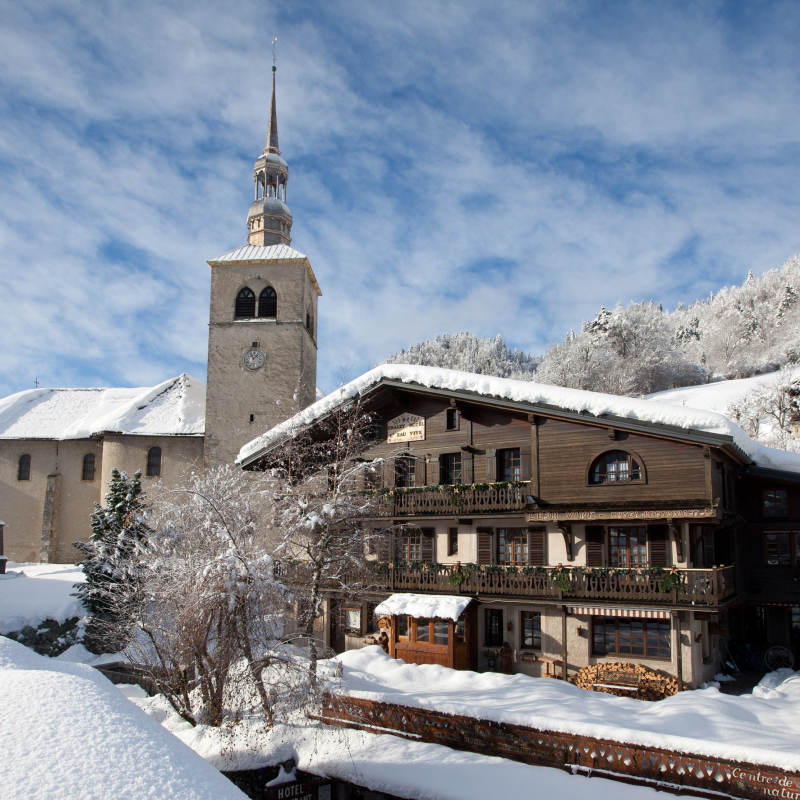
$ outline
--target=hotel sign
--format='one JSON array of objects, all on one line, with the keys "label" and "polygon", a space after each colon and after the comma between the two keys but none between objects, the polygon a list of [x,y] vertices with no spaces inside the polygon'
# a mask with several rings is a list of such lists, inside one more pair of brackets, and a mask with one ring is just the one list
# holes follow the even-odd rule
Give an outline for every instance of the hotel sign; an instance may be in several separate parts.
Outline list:
[{"label": "hotel sign", "polygon": [[679,509],[651,510],[647,509],[637,510],[586,510],[564,511],[539,511],[529,512],[527,518],[529,522],[584,521],[619,520],[687,519],[717,518],[718,514],[716,508],[706,508],[704,509]]},{"label": "hotel sign", "polygon": [[415,415],[409,413],[405,413],[389,421],[387,426],[388,430],[388,443],[401,443],[411,441],[420,441],[425,439],[425,421],[424,417]]}]

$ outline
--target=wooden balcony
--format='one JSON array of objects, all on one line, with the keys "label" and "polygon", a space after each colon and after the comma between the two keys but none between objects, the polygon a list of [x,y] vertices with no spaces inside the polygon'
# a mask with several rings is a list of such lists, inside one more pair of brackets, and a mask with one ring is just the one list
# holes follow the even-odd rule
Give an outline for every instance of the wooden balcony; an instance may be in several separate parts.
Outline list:
[{"label": "wooden balcony", "polygon": [[677,569],[674,573],[631,573],[621,570],[589,570],[585,568],[566,568],[559,578],[552,568],[521,568],[511,571],[506,568],[479,566],[461,567],[459,584],[452,581],[453,567],[439,565],[423,565],[419,567],[390,566],[386,568],[386,584],[389,591],[398,591],[561,599],[602,602],[607,601],[677,606],[718,607],[735,595],[734,566],[699,569]]},{"label": "wooden balcony", "polygon": [[461,487],[444,487],[432,489],[397,491],[386,496],[385,514],[389,516],[453,516],[495,512],[524,511],[527,507],[528,486],[506,486],[498,485],[487,488]]}]

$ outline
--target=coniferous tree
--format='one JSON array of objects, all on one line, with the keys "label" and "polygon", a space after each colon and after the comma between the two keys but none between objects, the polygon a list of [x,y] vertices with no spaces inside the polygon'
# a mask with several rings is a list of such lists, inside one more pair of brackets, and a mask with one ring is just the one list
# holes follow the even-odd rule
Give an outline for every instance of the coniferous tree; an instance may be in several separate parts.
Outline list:
[{"label": "coniferous tree", "polygon": [[88,542],[72,543],[85,557],[80,564],[86,577],[85,583],[75,585],[77,595],[90,613],[84,637],[84,644],[90,651],[98,653],[116,651],[124,645],[117,635],[109,637],[108,630],[118,631],[117,620],[120,614],[118,599],[120,586],[137,581],[137,557],[142,544],[147,541],[148,529],[144,519],[145,505],[141,482],[141,471],[137,471],[130,479],[126,473],[113,468],[108,492],[105,497],[106,507],[95,502],[95,510],[91,517],[92,534]]}]

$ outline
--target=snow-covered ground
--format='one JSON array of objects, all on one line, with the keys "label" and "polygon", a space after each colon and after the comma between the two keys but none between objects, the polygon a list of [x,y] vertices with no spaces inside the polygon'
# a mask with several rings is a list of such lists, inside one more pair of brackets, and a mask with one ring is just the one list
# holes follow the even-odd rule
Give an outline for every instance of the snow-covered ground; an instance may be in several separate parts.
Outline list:
[{"label": "snow-covered ground", "polygon": [[0,576],[0,634],[20,630],[28,625],[36,627],[46,619],[53,619],[60,623],[74,617],[82,617],[86,612],[80,600],[72,595],[75,591],[74,584],[84,581],[84,575],[80,568],[73,564],[51,564],[19,563],[8,561],[6,575]]},{"label": "snow-covered ground", "polygon": [[653,704],[602,693],[591,693],[564,682],[547,679],[452,670],[440,666],[407,664],[389,657],[380,647],[373,646],[351,651],[336,657],[343,665],[343,681],[350,696],[557,731],[705,755],[770,765],[786,770],[800,771],[800,673],[769,674],[750,696],[728,696],[713,687],[679,694]]},{"label": "snow-covered ground", "polygon": [[108,680],[91,667],[45,658],[9,639],[0,636],[0,754],[0,796],[22,800],[107,800],[140,800],[146,798],[169,800],[242,800],[246,796],[214,768],[127,699]]}]

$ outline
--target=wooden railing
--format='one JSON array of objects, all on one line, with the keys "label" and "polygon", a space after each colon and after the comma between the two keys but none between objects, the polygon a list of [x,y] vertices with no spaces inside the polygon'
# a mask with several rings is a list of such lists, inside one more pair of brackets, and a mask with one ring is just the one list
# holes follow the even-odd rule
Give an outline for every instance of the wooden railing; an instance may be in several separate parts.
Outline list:
[{"label": "wooden railing", "polygon": [[612,600],[655,604],[709,606],[716,607],[735,594],[734,567],[730,566],[705,569],[685,569],[655,574],[608,570],[592,571],[576,568],[566,570],[558,580],[550,567],[537,571],[508,571],[491,567],[461,568],[458,583],[452,582],[453,567],[440,565],[423,565],[419,567],[387,567],[387,587],[392,591],[415,591],[456,594],[495,595],[526,597],[550,597],[592,601]]},{"label": "wooden railing", "polygon": [[390,515],[444,515],[449,516],[494,512],[526,510],[528,486],[498,486],[486,489],[468,488],[448,488],[397,492],[387,496],[386,513]]}]

